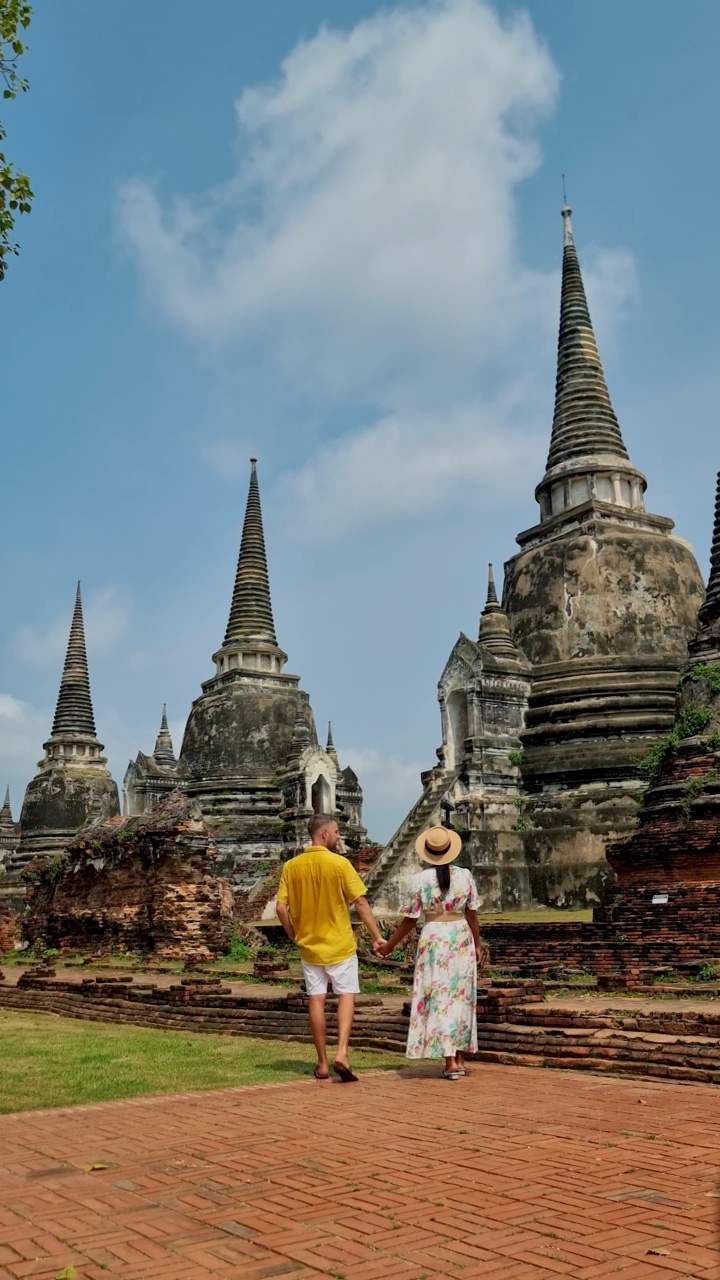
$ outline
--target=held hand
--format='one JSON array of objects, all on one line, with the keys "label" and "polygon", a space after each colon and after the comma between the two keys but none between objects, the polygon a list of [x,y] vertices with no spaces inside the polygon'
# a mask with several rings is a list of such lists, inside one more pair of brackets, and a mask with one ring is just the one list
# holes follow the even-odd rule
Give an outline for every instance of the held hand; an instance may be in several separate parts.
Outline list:
[{"label": "held hand", "polygon": [[392,949],[387,942],[380,938],[373,943],[373,950],[376,956],[380,958],[385,958],[391,954]]}]

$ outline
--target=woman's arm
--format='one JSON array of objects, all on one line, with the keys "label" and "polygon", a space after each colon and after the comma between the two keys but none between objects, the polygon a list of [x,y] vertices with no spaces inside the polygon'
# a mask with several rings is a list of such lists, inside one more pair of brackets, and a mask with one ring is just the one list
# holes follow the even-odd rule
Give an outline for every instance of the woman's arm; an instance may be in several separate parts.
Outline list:
[{"label": "woman's arm", "polygon": [[412,930],[416,927],[417,921],[414,917],[404,917],[397,926],[394,932],[388,941],[381,944],[377,952],[384,957],[389,956]]},{"label": "woman's arm", "polygon": [[478,961],[482,966],[487,962],[488,956],[488,950],[481,938],[477,911],[467,908],[464,913],[474,939],[476,955]]}]

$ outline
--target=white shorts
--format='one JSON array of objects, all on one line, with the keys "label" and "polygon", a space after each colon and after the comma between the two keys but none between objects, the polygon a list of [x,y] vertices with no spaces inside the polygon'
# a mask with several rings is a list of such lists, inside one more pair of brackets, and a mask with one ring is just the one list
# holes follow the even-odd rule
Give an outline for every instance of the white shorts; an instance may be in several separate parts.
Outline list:
[{"label": "white shorts", "polygon": [[327,993],[329,983],[331,984],[333,993],[337,995],[356,994],[360,992],[358,960],[356,953],[343,962],[325,966],[312,964],[302,961],[306,991],[309,996],[323,995]]}]

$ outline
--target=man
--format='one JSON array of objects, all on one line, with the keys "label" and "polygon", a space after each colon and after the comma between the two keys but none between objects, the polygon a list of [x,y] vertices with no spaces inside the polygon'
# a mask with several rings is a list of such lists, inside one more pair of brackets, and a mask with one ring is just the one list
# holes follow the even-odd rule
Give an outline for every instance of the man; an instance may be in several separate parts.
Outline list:
[{"label": "man", "polygon": [[359,984],[357,949],[348,907],[354,904],[360,918],[378,947],[382,942],[382,936],[366,898],[366,888],[349,861],[336,852],[341,837],[336,820],[328,814],[314,814],[307,824],[312,846],[286,863],[282,873],[277,900],[277,915],[286,932],[299,947],[309,1004],[309,1019],[318,1060],[314,1075],[320,1080],[330,1079],[326,1039],[325,1001],[329,983],[338,998],[338,1048],[333,1066],[343,1083],[358,1081],[349,1064],[349,1042]]}]

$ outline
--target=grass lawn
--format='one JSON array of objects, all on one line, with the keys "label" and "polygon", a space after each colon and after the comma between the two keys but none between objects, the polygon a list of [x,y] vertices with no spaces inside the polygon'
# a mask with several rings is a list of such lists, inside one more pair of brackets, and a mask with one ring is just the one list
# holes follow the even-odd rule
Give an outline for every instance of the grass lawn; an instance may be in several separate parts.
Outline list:
[{"label": "grass lawn", "polygon": [[[311,1075],[315,1059],[312,1045],[217,1035],[155,1030],[66,1019],[49,1014],[0,1011],[0,1113],[13,1112],[127,1098],[143,1094],[178,1092],[274,1082],[288,1082]],[[405,1059],[388,1053],[356,1050],[351,1059],[359,1070],[395,1069],[406,1064]]]}]

